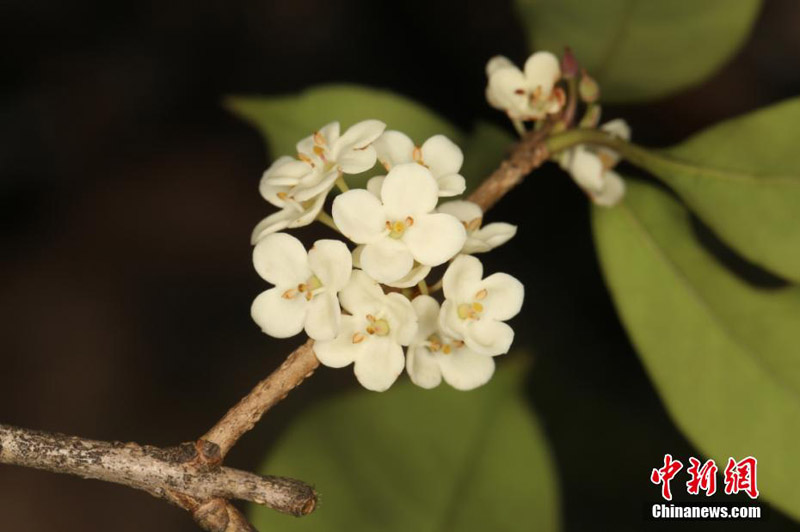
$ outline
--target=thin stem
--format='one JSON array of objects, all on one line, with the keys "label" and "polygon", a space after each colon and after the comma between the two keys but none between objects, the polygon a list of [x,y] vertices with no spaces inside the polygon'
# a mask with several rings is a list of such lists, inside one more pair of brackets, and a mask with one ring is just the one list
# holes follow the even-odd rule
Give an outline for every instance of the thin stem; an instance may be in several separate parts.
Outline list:
[{"label": "thin stem", "polygon": [[317,216],[317,221],[323,224],[332,229],[338,233],[340,232],[334,221],[331,216],[326,213],[326,212],[321,210]]},{"label": "thin stem", "polygon": [[343,174],[340,174],[335,183],[336,185],[342,193],[349,191],[349,188],[343,176]]},{"label": "thin stem", "polygon": [[443,283],[443,278],[438,281],[429,287],[429,293],[434,293],[442,289]]},{"label": "thin stem", "polygon": [[423,278],[418,284],[418,288],[420,292],[420,294],[424,295],[428,295],[429,293],[429,289],[427,284],[425,280]]}]

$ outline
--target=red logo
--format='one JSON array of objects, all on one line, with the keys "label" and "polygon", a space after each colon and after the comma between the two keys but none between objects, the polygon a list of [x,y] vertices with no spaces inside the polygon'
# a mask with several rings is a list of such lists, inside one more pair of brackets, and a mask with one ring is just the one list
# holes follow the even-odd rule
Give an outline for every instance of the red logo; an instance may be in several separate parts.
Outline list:
[{"label": "red logo", "polygon": [[[733,457],[729,458],[724,473],[724,492],[729,495],[744,492],[752,499],[756,499],[759,495],[757,484],[757,459],[749,456],[737,462]],[[716,475],[719,470],[713,459],[709,459],[704,463],[694,457],[689,457],[689,466],[686,471],[690,478],[686,483],[687,493],[693,495],[697,495],[702,491],[709,497],[717,491],[717,480]],[[683,468],[683,463],[678,460],[674,460],[671,454],[665,454],[663,467],[652,470],[650,479],[653,484],[660,485],[662,498],[668,501],[672,500],[672,492],[670,483]]]}]

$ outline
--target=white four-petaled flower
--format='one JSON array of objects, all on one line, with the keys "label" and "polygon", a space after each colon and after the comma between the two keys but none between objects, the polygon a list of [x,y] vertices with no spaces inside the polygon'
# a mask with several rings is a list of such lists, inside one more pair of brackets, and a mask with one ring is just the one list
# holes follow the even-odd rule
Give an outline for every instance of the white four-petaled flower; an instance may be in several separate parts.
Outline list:
[{"label": "white four-petaled flower", "polygon": [[338,122],[333,122],[324,126],[312,135],[298,142],[296,146],[299,158],[311,164],[322,167],[323,171],[334,169],[346,174],[356,174],[366,171],[373,167],[376,161],[376,150],[370,145],[383,133],[386,124],[377,120],[365,120],[353,125],[340,135],[340,126]]},{"label": "white four-petaled flower", "polygon": [[477,353],[468,348],[463,340],[457,340],[442,332],[439,326],[440,307],[438,302],[430,296],[421,295],[411,301],[418,318],[418,329],[414,339],[407,349],[406,368],[412,382],[423,388],[433,388],[439,385],[442,379],[455,388],[461,390],[471,390],[486,383],[494,373],[495,363],[491,356]]},{"label": "white four-petaled flower", "polygon": [[516,235],[517,227],[511,224],[500,222],[492,223],[482,227],[483,211],[478,205],[472,202],[463,200],[455,200],[440,204],[436,211],[454,215],[464,226],[468,235],[461,253],[466,254],[474,254],[487,252],[507,242]]},{"label": "white four-petaled flower", "polygon": [[265,333],[278,338],[285,338],[297,334],[304,329],[311,339],[324,340],[334,338],[340,329],[341,313],[337,293],[347,285],[352,269],[351,254],[343,242],[332,240],[318,240],[307,253],[299,239],[284,233],[275,233],[265,237],[254,247],[253,262],[256,270],[261,277],[275,286],[256,297],[251,308],[252,317]]},{"label": "white four-petaled flower", "polygon": [[[385,131],[373,144],[379,160],[388,171],[399,164],[415,162],[428,168],[437,182],[439,196],[444,197],[454,196],[463,193],[466,187],[465,178],[459,174],[463,161],[463,153],[459,147],[444,135],[436,135],[426,140],[421,147],[416,146],[410,137],[398,131]],[[368,182],[367,188],[376,195],[380,197],[380,190],[384,176],[376,176]]]},{"label": "white four-petaled flower", "polygon": [[341,232],[356,244],[365,244],[360,257],[361,267],[374,279],[382,283],[393,283],[410,273],[416,262],[425,266],[438,266],[453,257],[463,246],[466,236],[465,228],[456,218],[448,214],[434,212],[438,198],[438,188],[435,180],[428,169],[416,163],[404,163],[393,167],[387,175],[381,188],[380,198],[363,189],[350,190],[334,199],[332,210],[333,220]]},{"label": "white four-petaled flower", "polygon": [[410,301],[399,293],[384,294],[379,285],[361,270],[354,270],[348,284],[340,294],[341,306],[351,314],[342,316],[338,335],[332,340],[314,342],[314,351],[322,365],[337,368],[354,363],[354,372],[358,380],[365,388],[375,391],[383,391],[389,388],[401,373],[405,363],[402,346],[406,346],[412,341],[417,330],[417,318]]},{"label": "white four-petaled flower", "polygon": [[443,276],[443,288],[445,299],[441,310],[439,323],[442,331],[454,338],[462,340],[468,348],[477,353],[491,356],[507,353],[514,338],[514,330],[504,322],[512,318],[520,311],[524,295],[524,287],[516,278],[504,273],[495,273],[483,279],[483,267],[479,259],[468,255],[460,255],[451,264]]},{"label": "white four-petaled flower", "polygon": [[555,86],[561,77],[560,65],[556,56],[548,52],[536,52],[528,58],[524,66],[524,72],[519,69],[507,57],[497,56],[490,59],[486,67],[488,82],[486,93],[487,100],[491,106],[506,112],[511,119],[523,121],[538,120],[548,115],[559,112],[565,103],[566,97],[564,90]]},{"label": "white four-petaled flower", "polygon": [[[619,155],[609,148],[579,145],[561,154],[560,164],[572,177],[575,182],[587,193],[594,203],[603,206],[613,206],[621,200],[625,192],[624,182],[620,176],[612,170],[619,160]],[[630,140],[630,129],[625,121],[618,119],[604,124],[600,129],[615,137],[625,140]]]}]

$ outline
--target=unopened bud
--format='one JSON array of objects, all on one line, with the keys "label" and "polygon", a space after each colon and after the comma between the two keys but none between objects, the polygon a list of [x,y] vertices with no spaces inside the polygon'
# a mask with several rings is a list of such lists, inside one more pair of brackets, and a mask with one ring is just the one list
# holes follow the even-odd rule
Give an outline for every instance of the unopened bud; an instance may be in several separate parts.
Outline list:
[{"label": "unopened bud", "polygon": [[566,46],[561,63],[561,68],[564,79],[572,79],[576,77],[579,70],[577,61],[570,47]]},{"label": "unopened bud", "polygon": [[598,100],[600,95],[600,89],[598,83],[583,70],[581,76],[578,88],[581,99],[585,102],[592,103]]}]

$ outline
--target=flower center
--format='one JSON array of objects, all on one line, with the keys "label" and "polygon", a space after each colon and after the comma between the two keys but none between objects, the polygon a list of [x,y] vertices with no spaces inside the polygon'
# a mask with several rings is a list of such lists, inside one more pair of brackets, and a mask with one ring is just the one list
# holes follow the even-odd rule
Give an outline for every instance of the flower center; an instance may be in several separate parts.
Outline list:
[{"label": "flower center", "polygon": [[354,333],[352,337],[352,343],[356,344],[362,342],[368,338],[368,335],[374,335],[383,337],[388,335],[390,331],[390,327],[388,321],[382,318],[377,318],[371,314],[367,314],[366,317],[368,324],[365,330],[366,335],[360,332]]},{"label": "flower center", "polygon": [[427,338],[428,348],[433,352],[440,352],[443,354],[448,355],[457,349],[463,347],[464,342],[460,340],[453,340],[450,342],[444,342],[437,334],[433,334]]},{"label": "flower center", "polygon": [[288,289],[281,295],[285,299],[292,299],[300,294],[304,294],[307,301],[310,301],[314,296],[323,291],[323,285],[317,276],[313,275],[304,283],[298,284],[297,288]]},{"label": "flower center", "polygon": [[414,219],[410,216],[401,221],[396,221],[392,222],[388,220],[385,223],[385,228],[389,231],[389,237],[396,239],[400,239],[403,235],[406,229],[414,224]]},{"label": "flower center", "polygon": [[486,298],[488,294],[488,289],[481,289],[474,295],[474,301],[459,304],[457,308],[457,313],[460,319],[465,320],[469,319],[472,320],[480,320],[481,314],[484,310],[484,306],[480,301]]},{"label": "flower center", "polygon": [[463,225],[468,233],[471,233],[475,231],[480,228],[482,221],[482,217],[478,217],[468,221],[462,222]]}]

